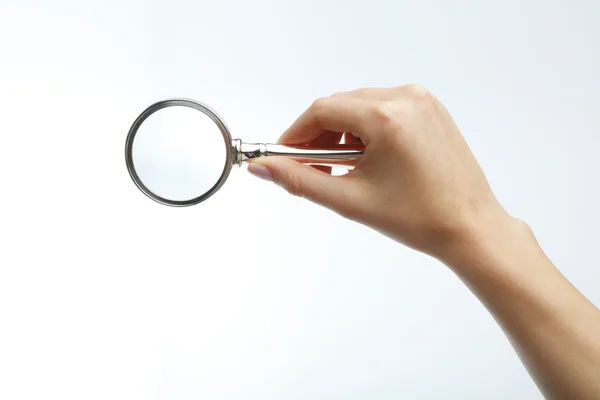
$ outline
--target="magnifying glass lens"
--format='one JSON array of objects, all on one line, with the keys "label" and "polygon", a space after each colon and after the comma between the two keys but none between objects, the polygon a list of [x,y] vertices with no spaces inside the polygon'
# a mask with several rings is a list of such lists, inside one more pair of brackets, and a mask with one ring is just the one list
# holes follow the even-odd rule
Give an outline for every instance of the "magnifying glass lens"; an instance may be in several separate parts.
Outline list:
[{"label": "magnifying glass lens", "polygon": [[219,128],[209,116],[198,110],[184,106],[169,106],[152,113],[138,128],[132,148],[132,160],[137,174],[142,183],[154,194],[170,201],[189,201],[205,194],[218,182],[226,166],[228,144]]}]

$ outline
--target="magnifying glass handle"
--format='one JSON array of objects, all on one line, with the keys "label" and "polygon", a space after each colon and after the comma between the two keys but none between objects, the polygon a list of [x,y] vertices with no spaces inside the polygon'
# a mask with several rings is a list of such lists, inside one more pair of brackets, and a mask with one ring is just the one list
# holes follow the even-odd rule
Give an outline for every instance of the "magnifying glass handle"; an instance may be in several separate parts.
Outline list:
[{"label": "magnifying glass handle", "polygon": [[245,143],[238,139],[233,140],[234,159],[235,163],[239,166],[253,159],[262,157],[275,156],[290,158],[302,163],[314,165],[352,167],[356,162],[364,153],[364,144],[360,143],[342,144],[335,145],[328,147],[309,147],[302,145],[295,146],[265,143]]}]

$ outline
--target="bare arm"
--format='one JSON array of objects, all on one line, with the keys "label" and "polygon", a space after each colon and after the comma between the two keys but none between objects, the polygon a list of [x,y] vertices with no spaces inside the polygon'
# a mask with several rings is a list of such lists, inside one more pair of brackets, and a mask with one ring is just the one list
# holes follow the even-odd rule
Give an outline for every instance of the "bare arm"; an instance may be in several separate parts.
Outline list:
[{"label": "bare arm", "polygon": [[600,399],[600,312],[562,276],[545,255],[526,224],[510,216],[497,201],[483,172],[448,112],[438,99],[422,87],[412,85],[387,89],[371,88],[342,93],[316,101],[281,137],[280,142],[288,144],[315,143],[322,145],[337,142],[345,131],[347,140],[360,141],[365,144],[365,153],[352,172],[343,176],[331,176],[327,170],[320,170],[285,159],[260,159],[248,166],[250,172],[279,184],[292,194],[304,197],[351,219],[377,230],[399,242],[437,258],[453,270],[488,309],[501,326],[540,389],[548,399]]},{"label": "bare arm", "polygon": [[503,221],[482,221],[480,231],[451,249],[444,260],[461,278],[492,314],[504,331],[537,385],[547,399],[600,399],[600,311],[579,292],[554,266],[542,251],[528,226],[520,220],[507,219]]}]

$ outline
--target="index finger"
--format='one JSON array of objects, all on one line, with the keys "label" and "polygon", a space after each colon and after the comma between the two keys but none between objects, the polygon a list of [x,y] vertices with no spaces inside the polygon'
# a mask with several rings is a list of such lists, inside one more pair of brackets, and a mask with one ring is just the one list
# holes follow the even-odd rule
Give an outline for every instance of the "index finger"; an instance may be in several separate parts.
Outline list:
[{"label": "index finger", "polygon": [[345,97],[328,97],[316,100],[283,134],[277,142],[285,144],[303,144],[312,141],[327,131],[340,133],[345,132],[350,132],[361,139],[366,146],[370,136],[370,122],[376,109],[376,103],[365,99]]}]

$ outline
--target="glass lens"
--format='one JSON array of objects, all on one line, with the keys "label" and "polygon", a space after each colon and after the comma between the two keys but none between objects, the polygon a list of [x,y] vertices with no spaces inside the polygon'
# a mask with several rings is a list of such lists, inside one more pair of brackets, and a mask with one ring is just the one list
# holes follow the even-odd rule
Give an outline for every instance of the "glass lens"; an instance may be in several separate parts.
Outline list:
[{"label": "glass lens", "polygon": [[132,150],[132,159],[137,175],[146,187],[156,195],[168,200],[177,201],[187,201],[198,197],[209,191],[217,182],[226,167],[228,145],[219,128],[209,116],[198,110],[184,106],[170,106],[154,112],[140,125],[134,140]]}]

